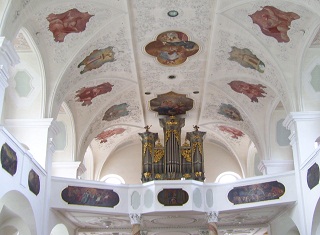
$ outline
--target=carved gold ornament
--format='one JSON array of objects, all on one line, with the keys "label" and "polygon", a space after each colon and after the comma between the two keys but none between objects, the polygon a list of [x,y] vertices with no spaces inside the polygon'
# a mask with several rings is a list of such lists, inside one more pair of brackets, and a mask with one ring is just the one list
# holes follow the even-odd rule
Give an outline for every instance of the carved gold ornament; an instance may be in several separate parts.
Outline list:
[{"label": "carved gold ornament", "polygon": [[151,154],[152,150],[152,146],[153,147],[151,143],[145,143],[143,147],[143,153],[146,154],[147,148]]}]

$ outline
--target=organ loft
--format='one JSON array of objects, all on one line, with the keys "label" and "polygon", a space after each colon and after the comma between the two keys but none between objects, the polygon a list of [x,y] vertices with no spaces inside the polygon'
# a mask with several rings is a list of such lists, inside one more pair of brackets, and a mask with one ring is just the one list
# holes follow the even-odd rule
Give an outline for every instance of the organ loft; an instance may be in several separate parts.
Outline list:
[{"label": "organ loft", "polygon": [[151,109],[162,115],[167,115],[159,120],[160,125],[163,129],[163,134],[164,138],[163,143],[161,143],[157,133],[149,132],[150,126],[145,127],[146,131],[143,133],[139,133],[142,144],[142,182],[146,182],[156,180],[170,180],[191,179],[200,181],[204,181],[204,163],[203,142],[206,132],[199,131],[199,127],[197,125],[193,126],[194,131],[186,133],[186,137],[182,145],[181,130],[185,124],[185,118],[179,117],[180,114],[185,114],[186,111],[191,109],[193,100],[185,97],[185,95],[182,95],[171,92],[161,95],[157,98],[150,101]]}]

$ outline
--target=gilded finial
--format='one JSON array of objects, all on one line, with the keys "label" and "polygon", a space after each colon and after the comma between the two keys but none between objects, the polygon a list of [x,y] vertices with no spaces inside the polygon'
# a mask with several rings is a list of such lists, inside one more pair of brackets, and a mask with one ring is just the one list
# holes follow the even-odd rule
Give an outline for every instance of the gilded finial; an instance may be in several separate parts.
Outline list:
[{"label": "gilded finial", "polygon": [[147,125],[143,128],[146,129],[146,132],[149,132],[149,128],[150,129],[152,125],[148,126],[150,125]]}]

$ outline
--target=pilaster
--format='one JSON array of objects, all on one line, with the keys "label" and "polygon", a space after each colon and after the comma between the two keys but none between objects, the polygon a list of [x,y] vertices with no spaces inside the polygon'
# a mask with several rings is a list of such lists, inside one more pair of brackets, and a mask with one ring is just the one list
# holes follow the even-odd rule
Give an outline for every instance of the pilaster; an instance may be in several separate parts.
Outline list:
[{"label": "pilaster", "polygon": [[298,218],[296,222],[299,229],[300,234],[306,235],[311,233],[311,221],[309,207],[307,207],[309,198],[302,189],[305,187],[306,182],[306,178],[303,172],[304,167],[308,162],[309,158],[314,151],[315,150],[314,146],[315,140],[319,137],[320,133],[320,112],[300,112],[298,113],[290,113],[286,118],[283,123],[286,128],[291,131],[291,135],[289,137],[292,148],[295,172],[296,183],[297,193],[297,205],[295,215]]},{"label": "pilaster", "polygon": [[130,221],[132,226],[132,235],[141,235],[140,222],[141,224],[141,215],[139,214],[131,213],[133,214],[129,214]]},{"label": "pilaster", "polygon": [[217,211],[209,211],[211,212],[207,212],[207,217],[208,225],[209,235],[218,235],[218,230],[217,225],[219,212]]},{"label": "pilaster", "polygon": [[10,41],[6,39],[4,38],[6,37],[0,37],[0,116],[2,116],[3,105],[4,101],[5,90],[8,85],[8,80],[10,77],[10,68],[13,67],[20,62],[19,57]]}]

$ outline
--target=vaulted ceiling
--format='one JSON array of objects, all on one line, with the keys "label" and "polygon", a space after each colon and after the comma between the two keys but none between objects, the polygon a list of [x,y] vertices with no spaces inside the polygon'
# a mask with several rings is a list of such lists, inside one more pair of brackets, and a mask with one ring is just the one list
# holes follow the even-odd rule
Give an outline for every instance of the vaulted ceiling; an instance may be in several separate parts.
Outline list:
[{"label": "vaulted ceiling", "polygon": [[[227,0],[221,1],[203,0],[199,1],[147,0],[101,0],[89,1],[69,0],[61,2],[44,0],[25,0],[12,3],[3,23],[3,35],[14,40],[20,28],[25,28],[34,42],[42,59],[45,79],[45,117],[58,117],[62,104],[72,113],[76,138],[76,158],[81,160],[88,146],[104,153],[105,159],[100,159],[102,166],[108,155],[116,149],[136,141],[138,132],[143,132],[146,125],[151,126],[150,132],[161,132],[158,113],[151,110],[164,108],[169,115],[171,111],[190,110],[181,113],[186,120],[185,131],[193,131],[193,125],[198,125],[201,131],[207,131],[206,141],[217,144],[228,150],[237,158],[246,158],[250,144],[253,143],[263,158],[268,158],[268,154],[270,119],[274,110],[297,111],[301,109],[301,62],[306,48],[318,48],[320,39],[318,35],[320,2],[315,0],[303,1],[237,1]],[[158,103],[150,105],[150,100],[162,97]],[[192,105],[184,103],[185,98],[193,99]],[[16,47],[19,51],[19,42]]]}]

